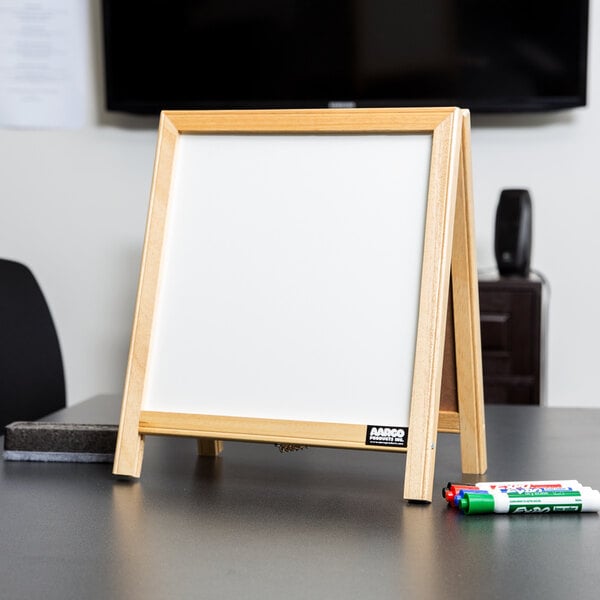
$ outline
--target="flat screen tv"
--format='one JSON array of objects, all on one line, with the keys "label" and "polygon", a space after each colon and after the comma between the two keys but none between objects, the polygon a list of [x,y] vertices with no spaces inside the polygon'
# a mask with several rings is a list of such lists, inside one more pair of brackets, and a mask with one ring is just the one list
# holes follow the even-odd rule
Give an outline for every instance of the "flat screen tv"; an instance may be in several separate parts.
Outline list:
[{"label": "flat screen tv", "polygon": [[475,112],[540,111],[582,106],[586,104],[588,0],[262,0],[103,0],[106,98],[108,110],[152,114],[164,109],[293,108],[344,106],[379,107],[459,105]]}]

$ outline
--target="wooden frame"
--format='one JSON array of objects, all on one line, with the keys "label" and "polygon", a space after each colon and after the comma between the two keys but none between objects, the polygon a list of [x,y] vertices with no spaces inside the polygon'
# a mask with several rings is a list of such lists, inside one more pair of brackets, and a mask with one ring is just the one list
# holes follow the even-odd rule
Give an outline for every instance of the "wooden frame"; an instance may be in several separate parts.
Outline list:
[{"label": "wooden frame", "polygon": [[[178,111],[162,113],[138,294],[114,467],[114,474],[139,477],[142,467],[144,435],[175,435],[197,437],[201,454],[219,454],[222,439],[406,452],[405,499],[431,501],[437,430],[461,433],[462,466],[464,472],[481,473],[486,469],[478,305],[473,226],[468,112],[453,108],[385,109],[246,111]],[[431,151],[421,273],[409,423],[410,439],[407,448],[366,445],[364,424],[283,419],[255,418],[242,415],[208,414],[144,409],[161,277],[163,273],[166,235],[178,141],[183,134],[299,135],[382,134],[388,135],[431,134]],[[455,385],[445,398],[442,383],[449,371]],[[448,309],[451,277],[455,311]]]}]

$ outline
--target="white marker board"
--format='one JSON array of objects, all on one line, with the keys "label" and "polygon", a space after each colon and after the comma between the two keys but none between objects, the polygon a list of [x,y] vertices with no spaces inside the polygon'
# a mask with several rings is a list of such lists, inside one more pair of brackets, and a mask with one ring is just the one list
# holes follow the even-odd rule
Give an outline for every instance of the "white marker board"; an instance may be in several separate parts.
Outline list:
[{"label": "white marker board", "polygon": [[161,123],[114,473],[139,477],[145,434],[184,435],[213,440],[234,439],[408,452],[407,476],[416,481],[406,497],[427,500],[438,415],[455,206],[463,113],[458,109],[395,109],[387,110],[281,111],[199,111],[162,113]]},{"label": "white marker board", "polygon": [[170,203],[161,278],[143,410],[408,427],[432,135],[245,136],[187,134],[179,140]]}]

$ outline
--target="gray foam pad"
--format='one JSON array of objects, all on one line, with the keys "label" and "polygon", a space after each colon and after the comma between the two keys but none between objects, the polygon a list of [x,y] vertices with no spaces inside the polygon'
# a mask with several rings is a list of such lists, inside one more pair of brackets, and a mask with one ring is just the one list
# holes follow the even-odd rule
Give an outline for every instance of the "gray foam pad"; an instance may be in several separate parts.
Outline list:
[{"label": "gray foam pad", "polygon": [[114,457],[118,429],[117,425],[97,425],[54,423],[47,422],[14,422],[6,427],[4,443],[4,460],[17,460],[55,462],[111,462]]}]

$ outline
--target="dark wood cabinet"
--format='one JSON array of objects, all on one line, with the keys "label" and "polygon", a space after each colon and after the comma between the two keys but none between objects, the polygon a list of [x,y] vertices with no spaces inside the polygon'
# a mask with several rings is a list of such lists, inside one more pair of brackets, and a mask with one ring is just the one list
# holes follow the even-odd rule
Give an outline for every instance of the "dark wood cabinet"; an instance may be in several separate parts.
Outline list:
[{"label": "dark wood cabinet", "polygon": [[489,404],[540,404],[542,383],[542,335],[543,307],[542,303],[543,285],[540,280],[524,278],[500,278],[479,281],[484,391],[485,402]]}]

